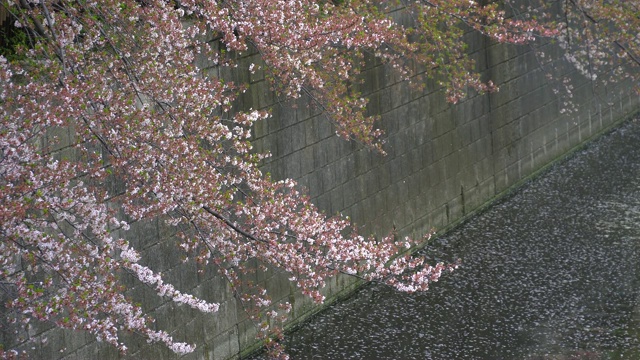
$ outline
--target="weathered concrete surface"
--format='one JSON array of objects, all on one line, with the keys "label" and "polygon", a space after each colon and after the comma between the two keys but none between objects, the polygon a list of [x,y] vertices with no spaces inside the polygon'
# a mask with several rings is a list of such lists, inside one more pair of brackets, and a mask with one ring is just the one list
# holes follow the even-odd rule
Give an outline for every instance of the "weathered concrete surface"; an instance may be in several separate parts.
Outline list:
[{"label": "weathered concrete surface", "polygon": [[[561,101],[553,92],[553,83],[547,82],[531,48],[489,44],[479,36],[469,35],[478,66],[501,87],[500,92],[483,96],[473,96],[454,106],[447,104],[441,91],[430,82],[424,92],[414,92],[379,65],[366,70],[364,91],[370,100],[370,112],[382,116],[380,125],[386,132],[386,157],[373,153],[359,145],[338,139],[328,121],[302,99],[296,107],[278,102],[261,73],[244,71],[250,63],[259,63],[258,55],[250,54],[241,58],[242,63],[232,74],[220,74],[219,68],[211,67],[204,72],[250,84],[249,90],[237,101],[240,108],[271,109],[274,117],[254,127],[254,143],[257,151],[268,150],[274,155],[263,167],[277,179],[291,177],[308,189],[313,202],[329,214],[340,213],[350,216],[364,234],[384,235],[395,227],[400,235],[421,236],[430,230],[446,227],[597,133],[636,111],[640,99],[631,95],[629,83],[594,89],[593,84],[559,59],[557,64],[574,83],[578,111],[570,115],[560,113]],[[255,330],[233,296],[228,285],[211,270],[199,275],[193,264],[182,264],[172,230],[161,221],[134,224],[128,236],[142,253],[144,261],[180,289],[221,305],[219,313],[205,315],[157,298],[150,290],[132,280],[129,293],[133,298],[142,300],[143,305],[157,320],[157,327],[170,332],[178,339],[198,344],[196,352],[183,358],[190,359],[225,359],[238,357],[241,350],[255,343]],[[21,346],[40,359],[105,359],[109,358],[170,359],[176,357],[162,346],[149,344],[132,334],[129,355],[121,356],[113,349],[94,342],[85,333],[55,330],[46,325],[32,324],[18,335],[31,341]],[[314,309],[310,301],[298,295],[284,277],[271,273],[255,275],[257,281],[267,285],[274,300],[293,301],[295,317],[303,317]],[[340,276],[327,287],[327,296],[334,296],[354,284],[352,280]],[[550,49],[555,58],[561,59],[560,51]]]}]

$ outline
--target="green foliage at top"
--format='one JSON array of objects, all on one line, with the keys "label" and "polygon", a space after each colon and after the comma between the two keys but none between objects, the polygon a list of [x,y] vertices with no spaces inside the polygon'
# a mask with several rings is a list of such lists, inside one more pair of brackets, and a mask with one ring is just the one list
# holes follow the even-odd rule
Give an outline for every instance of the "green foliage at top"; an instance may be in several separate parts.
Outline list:
[{"label": "green foliage at top", "polygon": [[30,42],[29,37],[26,31],[16,27],[11,24],[5,23],[0,28],[0,54],[10,61],[14,61],[24,59],[23,50],[29,47]]}]

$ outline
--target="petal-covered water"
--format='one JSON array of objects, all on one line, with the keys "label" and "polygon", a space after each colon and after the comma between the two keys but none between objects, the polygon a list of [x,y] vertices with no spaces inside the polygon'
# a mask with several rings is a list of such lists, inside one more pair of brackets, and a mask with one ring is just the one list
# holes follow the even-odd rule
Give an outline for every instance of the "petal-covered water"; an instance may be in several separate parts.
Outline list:
[{"label": "petal-covered water", "polygon": [[631,122],[598,141],[519,190],[516,194],[439,239],[424,252],[435,260],[462,260],[462,267],[446,276],[426,293],[407,295],[382,286],[366,287],[348,300],[332,307],[287,337],[287,350],[293,359],[634,359],[640,359],[639,257],[640,239],[640,122]]}]

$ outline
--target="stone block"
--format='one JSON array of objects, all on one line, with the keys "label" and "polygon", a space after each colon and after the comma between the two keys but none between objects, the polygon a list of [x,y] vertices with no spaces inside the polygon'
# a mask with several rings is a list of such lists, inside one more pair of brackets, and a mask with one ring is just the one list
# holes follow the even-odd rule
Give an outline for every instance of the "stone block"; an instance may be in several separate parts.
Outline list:
[{"label": "stone block", "polygon": [[333,164],[329,164],[331,165],[326,166],[321,169],[321,174],[323,187],[325,191],[329,191],[333,189],[337,184],[335,176],[335,165]]},{"label": "stone block", "polygon": [[427,102],[428,106],[428,117],[439,117],[441,113],[449,109],[451,105],[447,102],[445,97],[441,91],[435,91],[437,92],[430,93],[428,97],[424,97],[422,101]]},{"label": "stone block", "polygon": [[345,145],[344,140],[336,137],[324,140],[327,142],[325,150],[326,154],[326,159],[328,163],[336,162],[341,156],[341,150]]},{"label": "stone block", "polygon": [[278,271],[275,275],[270,277],[265,281],[264,285],[268,289],[268,293],[274,303],[284,301],[288,301],[290,294],[290,283],[287,276],[282,272]]},{"label": "stone block", "polygon": [[[117,358],[118,354],[117,350],[110,346],[104,343],[95,343],[95,342],[77,350],[74,354],[70,354],[67,358],[70,360],[75,359],[81,360],[86,359],[100,359]],[[130,353],[130,358],[134,358],[134,352]]]},{"label": "stone block", "polygon": [[189,261],[180,264],[176,269],[180,272],[180,279],[179,288],[187,292],[191,292],[197,287],[199,283],[198,270],[198,266],[194,261]]},{"label": "stone block", "polygon": [[314,166],[317,170],[318,169],[322,168],[328,164],[328,156],[327,152],[326,145],[328,145],[328,142],[329,141],[325,140],[313,147],[314,157]]},{"label": "stone block", "polygon": [[341,185],[333,189],[330,193],[331,203],[330,215],[332,215],[341,213],[345,208],[344,201],[344,196],[343,192],[342,185]]},{"label": "stone block", "polygon": [[331,207],[331,201],[330,194],[325,192],[321,195],[317,197],[314,201],[315,204],[319,210],[330,215]]},{"label": "stone block", "polygon": [[[391,92],[391,109],[396,109],[400,107],[404,107],[410,97],[409,94],[410,90],[408,84],[404,82],[400,82],[390,86]],[[400,118],[403,119],[409,119],[407,118]],[[406,112],[409,109],[405,109]]]},{"label": "stone block", "polygon": [[322,121],[326,121],[326,120],[318,116],[303,121],[304,127],[304,131],[305,143],[308,145],[313,145],[319,141],[323,138],[319,132],[319,126],[320,128],[319,122]]},{"label": "stone block", "polygon": [[398,180],[407,178],[411,173],[412,165],[410,157],[408,153],[404,153],[401,157],[396,159],[400,164],[400,171]]},{"label": "stone block", "polygon": [[520,47],[515,45],[503,44],[495,44],[488,46],[487,51],[488,61],[488,65],[492,67],[509,60],[517,57],[521,55],[530,50],[525,47]]},{"label": "stone block", "polygon": [[215,338],[213,342],[214,344],[214,359],[228,359],[237,355],[239,350],[239,341],[236,327],[233,328],[224,332]]},{"label": "stone block", "polygon": [[354,155],[354,175],[357,176],[362,175],[368,172],[372,167],[372,157],[370,152],[366,149],[361,149],[356,151]]},{"label": "stone block", "polygon": [[453,130],[455,126],[455,122],[453,120],[452,109],[447,109],[441,113],[436,117],[434,119],[432,132],[434,137],[439,137]]},{"label": "stone block", "polygon": [[380,186],[379,180],[380,180],[375,171],[368,171],[364,176],[364,180],[366,184],[366,195],[369,196],[373,194],[381,189]]},{"label": "stone block", "polygon": [[514,184],[523,178],[522,169],[521,171],[522,164],[522,160],[518,160],[513,163],[507,167],[506,171],[508,175],[508,180],[507,185],[510,186]]},{"label": "stone block", "polygon": [[429,138],[427,133],[427,129],[426,122],[424,121],[417,121],[415,125],[412,127],[412,131],[415,139],[415,146],[420,146],[424,144]]},{"label": "stone block", "polygon": [[[361,202],[355,204],[344,211],[344,215],[349,217],[351,221],[358,229],[360,231],[362,230],[365,223],[364,220],[364,210]],[[363,234],[365,233],[360,232]]]},{"label": "stone block", "polygon": [[453,178],[461,171],[460,167],[459,156],[459,152],[455,152],[448,155],[444,158],[445,170],[445,182]]},{"label": "stone block", "polygon": [[435,162],[436,160],[434,153],[434,144],[433,140],[429,139],[430,140],[426,142],[421,146],[419,148],[420,153],[421,151],[421,155],[423,162],[422,168],[423,166],[423,168]]},{"label": "stone block", "polygon": [[435,159],[441,159],[445,157],[453,151],[453,145],[451,133],[447,133],[443,135],[433,139],[433,148],[434,152],[433,155]]},{"label": "stone block", "polygon": [[238,323],[238,331],[239,343],[240,347],[251,345],[257,341],[258,331],[253,321],[247,319],[242,321]]},{"label": "stone block", "polygon": [[466,146],[470,144],[476,140],[473,135],[473,131],[472,130],[477,123],[477,122],[474,121],[461,125],[455,129],[455,135],[459,140],[460,146]]},{"label": "stone block", "polygon": [[373,93],[378,89],[379,89],[384,82],[384,72],[382,66],[378,66],[369,68],[362,73],[362,77],[365,85],[361,87],[361,92],[363,96],[371,95]]},{"label": "stone block", "polygon": [[310,121],[303,121],[295,124],[291,126],[291,138],[287,140],[291,141],[293,151],[298,151],[303,148],[307,145],[306,140],[306,127]]},{"label": "stone block", "polygon": [[357,199],[357,182],[353,179],[343,184],[341,188],[342,192],[343,200],[343,205],[345,209],[349,209],[356,203]]},{"label": "stone block", "polygon": [[304,148],[299,152],[300,164],[300,172],[302,176],[312,173],[314,170],[314,156],[313,147],[309,146]]},{"label": "stone block", "polygon": [[355,192],[356,202],[359,202],[363,200],[367,195],[367,181],[366,176],[362,175],[361,175],[355,178],[356,185],[355,188]]},{"label": "stone block", "polygon": [[448,213],[448,222],[450,223],[454,221],[465,214],[464,213],[463,211],[464,207],[462,202],[462,198],[458,196],[458,197],[454,198],[449,201],[447,205]]},{"label": "stone block", "polygon": [[155,245],[160,241],[160,237],[158,233],[158,219],[152,220],[144,220],[131,223],[127,236],[131,245],[139,251]]},{"label": "stone block", "polygon": [[404,181],[398,181],[391,186],[395,188],[396,198],[399,203],[402,204],[408,201],[409,199],[409,185],[406,181],[402,180]]},{"label": "stone block", "polygon": [[308,181],[309,183],[309,194],[312,199],[315,198],[323,193],[324,193],[324,187],[322,181],[322,173],[319,171],[315,171],[309,175]]},{"label": "stone block", "polygon": [[408,162],[409,163],[408,168],[409,174],[414,174],[418,172],[424,167],[424,163],[422,157],[422,153],[418,147],[414,147],[408,154],[407,156]]},{"label": "stone block", "polygon": [[429,213],[429,221],[432,226],[436,228],[442,228],[446,226],[448,222],[447,214],[447,210],[445,205],[441,205],[436,207],[433,211]]},{"label": "stone block", "polygon": [[391,87],[383,88],[376,93],[380,95],[377,100],[378,102],[377,107],[379,108],[379,112],[377,114],[383,115],[395,109],[392,105],[392,99],[394,95],[394,89]]},{"label": "stone block", "polygon": [[352,174],[348,169],[348,157],[342,157],[337,160],[330,165],[333,167],[334,171],[335,185],[338,186],[345,183],[351,178]]},{"label": "stone block", "polygon": [[282,161],[284,165],[284,176],[287,178],[298,179],[302,174],[301,165],[302,161],[300,152],[294,152],[289,155],[285,156]]}]

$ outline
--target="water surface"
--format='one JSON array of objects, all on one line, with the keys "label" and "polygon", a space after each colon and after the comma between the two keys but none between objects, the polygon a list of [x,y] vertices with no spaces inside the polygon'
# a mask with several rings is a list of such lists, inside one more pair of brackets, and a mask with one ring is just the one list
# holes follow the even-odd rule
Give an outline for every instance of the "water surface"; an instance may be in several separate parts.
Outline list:
[{"label": "water surface", "polygon": [[461,268],[443,278],[426,293],[407,295],[382,286],[368,286],[348,300],[332,307],[287,337],[287,349],[293,359],[616,359],[621,358],[640,359],[639,259],[640,219],[640,122],[631,122],[556,166],[543,176],[526,185],[509,198],[439,239],[424,251],[433,260],[462,260]]}]

